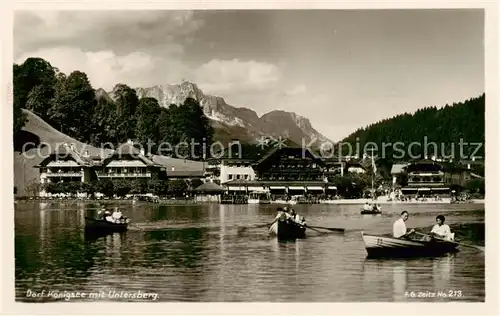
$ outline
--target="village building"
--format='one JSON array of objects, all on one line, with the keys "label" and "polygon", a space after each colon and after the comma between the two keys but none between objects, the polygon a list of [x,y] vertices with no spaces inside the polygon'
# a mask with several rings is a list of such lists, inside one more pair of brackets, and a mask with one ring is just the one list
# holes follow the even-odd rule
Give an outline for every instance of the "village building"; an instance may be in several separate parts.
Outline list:
[{"label": "village building", "polygon": [[40,183],[74,182],[89,182],[97,178],[93,169],[93,162],[91,158],[81,154],[70,144],[63,144],[51,152],[51,154],[34,167],[39,169],[40,177]]},{"label": "village building", "polygon": [[426,159],[422,159],[410,163],[406,166],[405,170],[408,183],[405,187],[401,188],[402,194],[408,194],[424,196],[431,196],[435,195],[448,194],[455,188],[463,188],[466,182],[471,179],[470,170],[457,164],[442,162]]},{"label": "village building", "polygon": [[256,175],[253,166],[254,161],[260,157],[257,149],[250,146],[244,146],[237,140],[233,140],[228,148],[214,157],[207,160],[207,166],[206,171],[207,181],[222,184],[235,180],[243,180],[250,181],[255,180]]},{"label": "village building", "polygon": [[112,180],[121,179],[166,179],[166,174],[161,165],[156,163],[146,156],[143,150],[135,147],[133,142],[130,140],[125,143],[120,145],[112,154],[102,160],[98,165],[94,167],[96,171],[98,179],[108,179]]},{"label": "village building", "polygon": [[337,190],[333,185],[328,186],[328,180],[325,176],[325,170],[327,170],[327,164],[319,157],[309,150],[301,147],[275,147],[252,165],[255,175],[255,180],[251,179],[234,179],[225,183],[229,191],[252,192],[267,192],[276,199],[287,199],[294,196],[304,196],[307,194],[325,194],[326,191]]}]

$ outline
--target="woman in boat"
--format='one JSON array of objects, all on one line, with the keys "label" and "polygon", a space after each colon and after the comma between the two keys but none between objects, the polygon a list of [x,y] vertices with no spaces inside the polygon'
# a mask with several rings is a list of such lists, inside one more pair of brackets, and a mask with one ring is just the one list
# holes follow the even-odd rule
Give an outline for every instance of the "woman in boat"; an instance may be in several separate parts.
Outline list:
[{"label": "woman in boat", "polygon": [[437,224],[434,225],[431,231],[431,236],[451,241],[454,239],[454,235],[455,234],[451,233],[450,227],[446,224],[444,224],[446,218],[442,215],[437,215],[436,220]]},{"label": "woman in boat", "polygon": [[113,221],[116,223],[120,223],[123,218],[122,212],[117,209],[116,208],[112,215]]},{"label": "woman in boat", "polygon": [[290,212],[291,218],[292,221],[298,224],[300,224],[300,215],[296,213],[296,211],[292,208]]},{"label": "woman in boat", "polygon": [[106,210],[104,213],[104,218],[105,220],[110,222],[114,222],[112,215],[109,211]]}]

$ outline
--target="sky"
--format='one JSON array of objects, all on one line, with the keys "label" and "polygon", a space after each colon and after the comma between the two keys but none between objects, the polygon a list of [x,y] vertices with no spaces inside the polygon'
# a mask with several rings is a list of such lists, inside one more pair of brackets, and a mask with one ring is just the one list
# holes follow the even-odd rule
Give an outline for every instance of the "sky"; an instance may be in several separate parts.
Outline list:
[{"label": "sky", "polygon": [[42,57],[68,75],[73,70],[85,71],[95,89],[102,88],[108,91],[119,82],[138,88],[166,84],[180,84],[184,79],[195,83],[206,93],[223,97],[229,105],[251,108],[261,115],[273,110],[291,111],[308,118],[318,131],[333,141],[339,141],[357,129],[386,118],[428,106],[442,106],[480,95],[484,92],[484,14],[482,10],[425,10],[407,9],[403,10],[257,10],[223,11],[219,10],[197,11],[16,11],[14,17],[14,61],[21,64],[27,57]]}]

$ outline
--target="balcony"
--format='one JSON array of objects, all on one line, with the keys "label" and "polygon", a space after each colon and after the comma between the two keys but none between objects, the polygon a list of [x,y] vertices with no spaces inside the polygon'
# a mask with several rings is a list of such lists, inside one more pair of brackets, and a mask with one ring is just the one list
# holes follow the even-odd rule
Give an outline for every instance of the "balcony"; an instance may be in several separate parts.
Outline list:
[{"label": "balcony", "polygon": [[101,172],[97,172],[97,176],[101,178],[138,178],[151,177],[151,172],[141,173],[111,173]]},{"label": "balcony", "polygon": [[49,169],[41,170],[43,174],[44,173],[45,173],[47,177],[82,177],[84,172],[80,170],[76,170],[72,168],[67,168],[65,169]]},{"label": "balcony", "polygon": [[83,172],[47,172],[46,175],[48,177],[79,177],[83,176]]}]

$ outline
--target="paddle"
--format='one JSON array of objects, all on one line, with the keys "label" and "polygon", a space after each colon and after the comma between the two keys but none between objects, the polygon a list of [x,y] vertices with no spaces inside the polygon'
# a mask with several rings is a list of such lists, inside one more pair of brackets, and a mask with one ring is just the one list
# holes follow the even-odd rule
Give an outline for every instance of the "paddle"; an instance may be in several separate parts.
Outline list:
[{"label": "paddle", "polygon": [[[483,252],[485,251],[485,248],[481,246],[473,245],[469,244],[465,244],[454,241],[452,241],[458,244],[460,246],[466,247],[473,248],[477,250],[479,250]],[[429,236],[437,240],[450,242],[451,241],[441,238],[437,237],[433,235],[423,234],[424,233],[415,232],[415,233],[420,235]]]},{"label": "paddle", "polygon": [[306,225],[303,226],[310,229],[311,229],[321,234],[325,234],[325,232],[320,231],[310,226]]},{"label": "paddle", "polygon": [[243,231],[244,230],[251,228],[257,228],[268,227],[275,223],[274,222],[272,223],[268,223],[257,225],[251,226],[247,226],[239,228],[239,230]]},{"label": "paddle", "polygon": [[343,228],[333,228],[327,227],[315,226],[311,226],[306,224],[305,226],[311,228],[315,228],[324,229],[332,231],[344,232],[346,230]]}]

